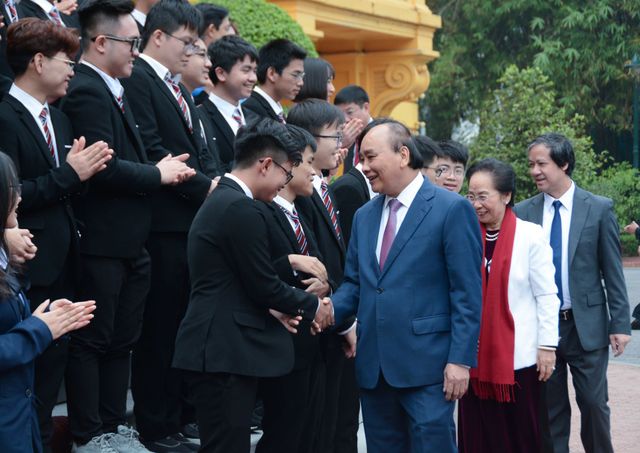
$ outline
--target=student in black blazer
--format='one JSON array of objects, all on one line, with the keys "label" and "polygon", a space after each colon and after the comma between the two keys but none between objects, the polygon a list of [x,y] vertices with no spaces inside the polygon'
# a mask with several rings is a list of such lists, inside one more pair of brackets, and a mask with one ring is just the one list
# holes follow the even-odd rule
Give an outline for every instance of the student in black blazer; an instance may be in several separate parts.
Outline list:
[{"label": "student in black blazer", "polygon": [[147,249],[151,257],[151,285],[145,309],[141,336],[133,352],[132,367],[132,390],[135,406],[136,425],[145,443],[152,450],[159,450],[152,443],[161,441],[165,444],[181,442],[181,373],[171,369],[176,332],[189,300],[189,275],[186,257],[187,234],[197,210],[216,184],[212,179],[216,174],[203,144],[199,121],[190,94],[176,79],[196,50],[197,30],[201,16],[189,3],[161,0],[152,8],[147,17],[142,42],[143,52],[135,62],[131,77],[122,81],[149,159],[155,163],[169,155],[188,153],[187,165],[196,170],[195,176],[181,184],[164,188],[152,196],[152,223]]},{"label": "student in black blazer", "polygon": [[[27,18],[8,29],[8,58],[17,79],[0,105],[0,147],[6,151],[15,163],[22,186],[21,226],[30,230],[38,250],[35,258],[26,265],[26,274],[32,284],[27,294],[33,304],[49,299],[65,298],[74,299],[78,267],[78,229],[71,204],[74,195],[84,189],[82,183],[104,168],[112,153],[104,142],[98,142],[84,149],[85,139],[75,140],[69,119],[61,112],[46,102],[65,94],[68,81],[74,73],[67,62],[78,49],[77,36],[69,30],[39,19]],[[50,451],[50,440],[52,432],[51,412],[55,404],[66,366],[68,343],[67,339],[60,339],[52,344],[36,361],[36,374],[35,389],[38,396],[38,412],[45,451]],[[45,118],[46,130],[42,122]]]},{"label": "student in black blazer", "polygon": [[[304,130],[291,125],[286,126],[296,142],[296,148],[302,150],[302,162],[292,169],[293,178],[279,193],[273,202],[261,204],[270,238],[269,242],[271,259],[280,279],[290,285],[323,297],[331,288],[312,229],[299,215],[294,203],[297,196],[309,196],[313,190],[312,182],[314,173],[312,164],[316,146],[315,140]],[[282,451],[282,446],[287,445],[288,451],[295,452],[311,451],[313,436],[304,430],[305,425],[318,426],[321,404],[323,385],[318,385],[322,377],[313,372],[322,359],[317,336],[311,334],[309,322],[301,322],[297,327],[297,333],[292,335],[295,356],[293,370],[284,376],[261,379],[259,393],[263,400],[264,414],[262,425],[263,434],[256,448],[257,453],[277,452]],[[309,274],[307,265],[321,267],[322,273]],[[281,398],[285,394],[297,395],[297,398]]]},{"label": "student in black blazer", "polygon": [[372,192],[369,184],[361,170],[358,166],[354,166],[345,174],[336,180],[331,186],[340,213],[340,217],[343,235],[347,248],[349,243],[352,222],[356,211],[363,205],[371,199]]},{"label": "student in black blazer", "polygon": [[283,39],[275,39],[264,45],[259,51],[257,73],[259,87],[255,88],[251,95],[242,105],[248,120],[250,121],[256,118],[268,117],[284,123],[285,118],[281,101],[286,100],[293,101],[303,85],[304,71],[304,60],[307,56],[306,51],[289,40]]},{"label": "student in black blazer", "polygon": [[[81,295],[92,295],[100,308],[91,326],[72,336],[66,382],[71,432],[77,445],[100,443],[107,433],[118,433],[115,442],[134,448],[138,437],[126,425],[126,404],[131,350],[140,334],[144,305],[149,288],[151,265],[145,245],[151,226],[152,215],[150,194],[159,190],[161,185],[178,184],[196,173],[184,164],[188,154],[163,159],[154,165],[149,162],[132,113],[130,103],[118,79],[130,76],[134,59],[138,54],[139,39],[136,25],[130,14],[134,7],[130,0],[88,0],[79,13],[82,26],[83,60],[77,67],[67,95],[61,102],[61,108],[72,121],[74,132],[91,140],[105,140],[114,151],[114,157],[103,171],[93,179],[87,190],[76,202],[76,212],[81,225],[80,248],[84,272],[77,292]],[[125,37],[129,41],[113,41],[109,36]]]},{"label": "student in black blazer", "polygon": [[59,25],[62,23],[65,27],[79,29],[80,26],[77,12],[73,11],[70,15],[59,11],[55,5],[47,0],[40,0],[36,1],[32,0],[21,0],[18,6],[18,13],[20,18],[33,17],[43,20],[48,20]]},{"label": "student in black blazer", "polygon": [[270,239],[264,215],[257,205],[258,200],[270,202],[290,178],[292,167],[300,162],[300,152],[295,147],[285,127],[271,120],[266,119],[241,130],[236,143],[236,163],[233,171],[222,178],[217,188],[198,213],[189,234],[189,266],[192,278],[191,301],[178,333],[174,366],[187,371],[200,429],[201,452],[250,452],[250,421],[258,385],[258,378],[281,376],[291,371],[294,363],[293,344],[287,331],[269,311],[278,309],[279,317],[315,320],[322,329],[330,323],[332,307],[321,303],[317,296],[290,286],[278,278],[270,254]]},{"label": "student in black blazer", "polygon": [[[308,99],[299,103],[289,112],[288,123],[299,126],[308,131],[316,138],[318,149],[315,155],[314,168],[316,172],[313,195],[309,197],[301,197],[296,200],[302,215],[310,224],[317,239],[330,279],[338,284],[342,281],[344,269],[345,251],[344,239],[341,227],[338,206],[331,190],[320,176],[323,170],[333,170],[338,164],[339,148],[341,144],[341,127],[344,122],[344,116],[340,110],[326,101],[317,99]],[[342,374],[346,358],[343,351],[344,339],[334,332],[324,334],[322,340],[325,351],[326,378],[325,387],[326,396],[321,426],[317,433],[314,451],[334,451],[335,438],[341,434],[336,432],[338,420],[339,404],[345,393],[352,395],[356,390],[352,385],[353,380],[349,380],[351,387],[343,389]],[[338,332],[350,326],[352,320],[348,320],[345,326],[338,326]]]},{"label": "student in black blazer", "polygon": [[216,139],[223,171],[230,171],[233,165],[235,136],[239,128],[246,123],[240,101],[249,97],[256,82],[257,51],[253,46],[241,38],[234,35],[221,38],[208,47],[209,57],[213,64],[209,72],[209,76],[214,85],[208,97],[199,107],[204,114]]}]

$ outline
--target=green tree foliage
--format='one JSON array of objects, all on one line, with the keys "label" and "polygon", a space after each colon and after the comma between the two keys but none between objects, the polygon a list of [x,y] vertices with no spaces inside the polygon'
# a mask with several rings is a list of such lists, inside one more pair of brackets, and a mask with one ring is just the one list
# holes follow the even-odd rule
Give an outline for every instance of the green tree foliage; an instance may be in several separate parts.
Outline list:
[{"label": "green tree foliage", "polygon": [[262,0],[203,0],[204,2],[216,4],[229,9],[231,18],[241,36],[258,48],[270,41],[277,38],[286,38],[296,43],[307,50],[310,56],[316,57],[318,55],[312,42],[302,29],[300,25],[296,22],[280,7]]},{"label": "green tree foliage", "polygon": [[428,133],[439,138],[450,136],[452,127],[462,118],[475,120],[507,66],[514,64],[520,68],[535,66],[554,82],[560,96],[560,103],[565,106],[571,106],[587,120],[589,127],[605,126],[618,130],[631,128],[631,97],[632,83],[623,65],[636,53],[640,53],[640,0],[427,0],[429,7],[443,18],[443,29],[436,34],[435,48],[441,52],[441,57],[431,64],[432,81],[425,100]]}]

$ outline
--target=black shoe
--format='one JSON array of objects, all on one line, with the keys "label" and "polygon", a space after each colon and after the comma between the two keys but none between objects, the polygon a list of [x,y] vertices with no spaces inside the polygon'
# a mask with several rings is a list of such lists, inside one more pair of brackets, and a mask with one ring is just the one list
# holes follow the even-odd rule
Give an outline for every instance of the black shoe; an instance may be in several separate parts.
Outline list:
[{"label": "black shoe", "polygon": [[185,437],[189,439],[199,439],[199,428],[197,424],[198,423],[191,423],[187,424],[182,427],[181,434]]},{"label": "black shoe", "polygon": [[636,319],[634,319],[631,324],[631,329],[634,330],[640,330],[640,320]]},{"label": "black shoe", "polygon": [[169,436],[178,442],[184,447],[188,448],[189,450],[193,452],[197,452],[199,449],[199,445],[193,442],[186,437],[181,433],[178,433],[171,436]]},{"label": "black shoe", "polygon": [[172,436],[167,436],[165,438],[153,441],[142,441],[143,445],[149,450],[155,453],[191,453],[194,451],[181,443]]}]

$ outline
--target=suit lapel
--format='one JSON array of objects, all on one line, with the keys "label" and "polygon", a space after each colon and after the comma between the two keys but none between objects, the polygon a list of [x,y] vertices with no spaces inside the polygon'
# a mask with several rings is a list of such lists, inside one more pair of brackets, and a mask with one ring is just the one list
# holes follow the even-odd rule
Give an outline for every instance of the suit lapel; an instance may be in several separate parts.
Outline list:
[{"label": "suit lapel", "polygon": [[12,95],[7,94],[4,99],[6,99],[12,106],[20,118],[22,122],[26,127],[38,144],[38,148],[48,164],[53,168],[56,168],[56,163],[52,157],[46,141],[36,121],[26,108],[16,99]]},{"label": "suit lapel", "polygon": [[278,223],[285,234],[291,246],[292,250],[295,250],[298,255],[300,253],[298,243],[288,219],[286,215],[282,210],[282,209],[276,202],[272,202],[271,207],[274,211],[274,215]]},{"label": "suit lapel", "polygon": [[[233,145],[235,140],[235,136],[232,129],[217,108],[209,98],[203,104],[204,107],[212,120],[212,122],[222,133],[222,138],[227,141],[228,149],[233,149]],[[221,137],[216,137],[219,139]]]},{"label": "suit lapel", "polygon": [[365,178],[361,172],[354,167],[353,167],[348,171],[352,174],[353,174],[356,179],[359,183],[363,194],[364,194],[365,199],[370,200],[371,198],[370,194]]},{"label": "suit lapel", "polygon": [[[318,192],[314,189],[312,197],[311,196],[312,201],[320,211],[325,222],[332,233],[334,238],[339,245],[341,250],[344,251],[344,245],[342,241],[338,237],[328,212]],[[329,193],[334,209],[336,212],[336,216],[338,215],[337,206],[330,193]]]},{"label": "suit lapel", "polygon": [[268,102],[264,97],[259,94],[253,91],[252,95],[256,100],[265,110],[269,116],[271,118],[277,121],[279,121],[278,117]]},{"label": "suit lapel", "polygon": [[589,197],[587,193],[578,187],[576,186],[574,195],[571,219],[570,224],[568,246],[568,264],[571,266],[581,234],[589,214],[590,208]]},{"label": "suit lapel", "polygon": [[385,197],[381,196],[374,200],[373,208],[370,212],[369,217],[365,223],[368,227],[368,241],[370,253],[369,256],[369,262],[378,278],[380,277],[380,268],[376,253],[381,220]]},{"label": "suit lapel", "polygon": [[429,183],[425,181],[409,208],[407,213],[399,229],[393,242],[380,276],[382,278],[386,273],[405,246],[432,207],[432,200],[434,196],[434,189]]},{"label": "suit lapel", "polygon": [[527,217],[525,220],[535,223],[542,226],[543,222],[544,196],[544,194],[540,193],[532,198],[528,212],[526,213]]}]

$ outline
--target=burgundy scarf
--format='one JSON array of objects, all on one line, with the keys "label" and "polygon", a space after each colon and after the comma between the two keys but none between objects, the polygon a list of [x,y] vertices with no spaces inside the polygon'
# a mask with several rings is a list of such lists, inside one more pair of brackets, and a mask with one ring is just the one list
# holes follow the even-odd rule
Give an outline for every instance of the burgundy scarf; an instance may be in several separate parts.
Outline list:
[{"label": "burgundy scarf", "polygon": [[516,224],[516,217],[511,208],[507,207],[493,254],[488,281],[484,269],[486,241],[486,228],[481,224],[483,242],[482,281],[482,313],[478,354],[478,367],[471,370],[471,384],[476,395],[481,399],[493,399],[500,402],[513,402],[515,381],[514,374],[514,322],[509,308],[508,293],[508,286]]}]

